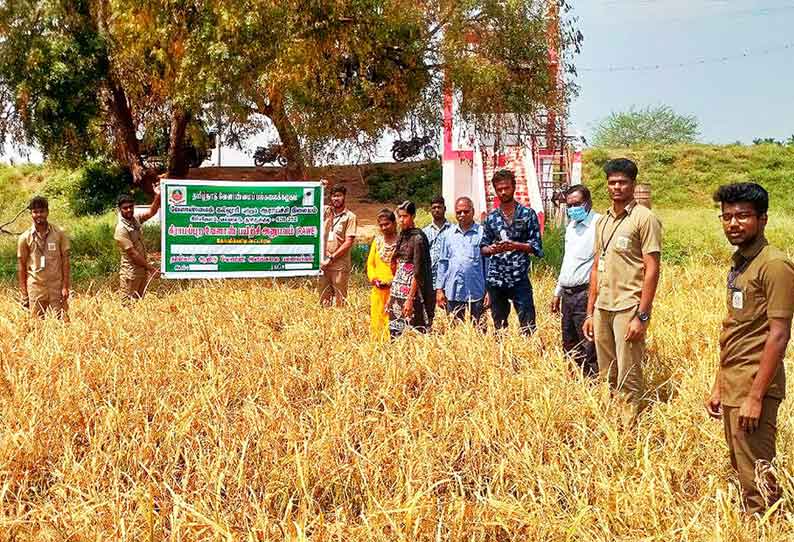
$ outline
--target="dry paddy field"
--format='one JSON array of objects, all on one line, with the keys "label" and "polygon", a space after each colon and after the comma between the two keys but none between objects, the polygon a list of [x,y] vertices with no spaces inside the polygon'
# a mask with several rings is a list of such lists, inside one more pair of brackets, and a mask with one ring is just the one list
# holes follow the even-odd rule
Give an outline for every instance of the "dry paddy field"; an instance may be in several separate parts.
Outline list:
[{"label": "dry paddy field", "polygon": [[651,330],[647,376],[654,391],[654,403],[635,431],[621,431],[606,389],[572,374],[558,347],[558,323],[546,310],[553,281],[547,274],[535,277],[541,328],[535,337],[479,335],[467,327],[450,327],[443,317],[432,335],[405,337],[390,345],[368,341],[368,290],[359,284],[346,309],[318,310],[310,283],[232,282],[158,285],[154,294],[130,310],[122,308],[109,290],[75,297],[68,325],[55,320],[31,323],[14,303],[11,290],[0,294],[0,539],[23,541],[177,540],[588,541],[794,541],[794,400],[786,401],[781,411],[778,470],[787,494],[777,517],[750,521],[740,515],[720,424],[706,419],[702,404],[716,365],[725,268],[705,264],[666,268]]}]

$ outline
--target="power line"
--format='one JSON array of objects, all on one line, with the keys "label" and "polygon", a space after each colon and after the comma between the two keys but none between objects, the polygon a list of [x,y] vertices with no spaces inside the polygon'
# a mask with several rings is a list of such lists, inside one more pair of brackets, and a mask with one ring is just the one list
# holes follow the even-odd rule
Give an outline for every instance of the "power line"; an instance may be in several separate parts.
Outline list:
[{"label": "power line", "polygon": [[794,49],[794,42],[764,49],[752,50],[746,50],[743,54],[720,56],[722,57],[706,57],[685,62],[665,64],[661,63],[657,64],[618,66],[576,68],[576,72],[623,72],[654,71],[672,69],[677,69],[703,65],[726,63],[732,61],[752,57],[763,56]]},{"label": "power line", "polygon": [[[665,15],[660,17],[658,13],[654,14],[642,14],[643,10],[653,10],[660,7],[649,4],[643,5],[637,4],[637,0],[626,0],[634,8],[638,8],[640,12],[638,17],[629,15],[627,20],[632,23],[644,21],[662,22],[687,22],[706,18],[710,19],[739,18],[749,17],[754,18],[771,16],[794,10],[794,4],[765,7],[757,7],[748,9],[730,10],[725,11],[704,6],[689,13],[676,15],[674,11],[664,10]],[[618,19],[610,19],[609,26],[624,25],[627,21]],[[618,0],[605,0],[605,6],[620,4]],[[595,25],[604,25],[606,21],[597,21]]]}]

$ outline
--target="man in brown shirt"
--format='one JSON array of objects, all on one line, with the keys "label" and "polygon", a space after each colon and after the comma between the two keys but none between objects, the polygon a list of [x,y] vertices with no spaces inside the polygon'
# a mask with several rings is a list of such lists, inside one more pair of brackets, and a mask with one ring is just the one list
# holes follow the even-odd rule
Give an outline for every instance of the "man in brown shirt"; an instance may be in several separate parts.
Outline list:
[{"label": "man in brown shirt", "polygon": [[70,286],[70,264],[69,259],[70,245],[68,237],[57,227],[48,223],[48,200],[41,195],[32,199],[29,205],[33,226],[19,237],[17,254],[18,262],[18,278],[22,300],[34,316],[44,317],[46,310],[52,310],[61,318],[67,309]]},{"label": "man in brown shirt", "polygon": [[335,298],[336,305],[341,306],[346,299],[352,266],[351,259],[351,249],[355,239],[357,227],[357,216],[345,207],[346,191],[345,186],[337,185],[332,188],[330,196],[331,204],[324,209],[324,227],[325,245],[324,260],[320,267],[322,273],[319,278],[320,301],[322,305],[329,306]]},{"label": "man in brown shirt", "polygon": [[642,371],[642,362],[645,352],[645,339],[659,278],[662,229],[660,222],[652,212],[635,201],[634,191],[638,170],[636,164],[626,158],[608,161],[604,168],[612,205],[596,224],[593,268],[591,272],[587,314],[583,329],[585,337],[595,343],[600,375],[608,380],[612,389],[617,392],[629,407],[624,420],[632,423],[645,404],[645,388]]},{"label": "man in brown shirt", "polygon": [[142,223],[150,219],[158,213],[160,206],[160,187],[158,183],[154,187],[154,198],[146,212],[136,216],[134,199],[126,193],[118,198],[119,219],[115,230],[114,237],[121,253],[120,270],[120,291],[124,301],[143,298],[149,278],[159,273],[158,269],[147,261],[145,248],[142,234]]},{"label": "man in brown shirt", "polygon": [[747,513],[762,513],[780,497],[780,490],[769,466],[776,454],[777,413],[785,392],[785,374],[783,360],[790,337],[794,307],[794,266],[785,254],[769,245],[764,235],[768,217],[768,193],[756,183],[738,183],[720,187],[713,198],[721,204],[723,229],[728,241],[737,248],[727,282],[727,316],[723,323],[720,339],[720,365],[706,408],[710,416],[716,419],[722,418],[732,465],[738,474]]}]

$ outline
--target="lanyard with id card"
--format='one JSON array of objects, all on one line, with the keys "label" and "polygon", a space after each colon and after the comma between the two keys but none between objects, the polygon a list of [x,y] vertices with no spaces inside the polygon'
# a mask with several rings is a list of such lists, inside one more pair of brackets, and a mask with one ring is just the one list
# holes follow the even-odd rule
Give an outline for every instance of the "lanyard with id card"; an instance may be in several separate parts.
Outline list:
[{"label": "lanyard with id card", "polygon": [[[40,254],[38,260],[38,266],[37,271],[41,271],[45,269],[46,263],[46,248],[48,244],[46,240],[46,237],[40,241],[38,237],[34,237],[34,241],[38,250]],[[54,243],[48,243],[52,245],[54,250]]]},{"label": "lanyard with id card", "polygon": [[741,310],[744,308],[744,297],[743,292],[739,289],[732,290],[731,301],[732,306],[734,309]]},{"label": "lanyard with id card", "polygon": [[[622,223],[628,215],[624,213],[621,218],[617,223],[613,229],[611,234],[604,244],[602,248],[601,254],[599,258],[598,265],[598,272],[606,272],[606,262],[605,260],[608,248],[617,231]],[[606,220],[601,230],[601,238],[603,243],[604,236],[606,229]]]},{"label": "lanyard with id card", "polygon": [[749,265],[752,259],[746,259],[741,265],[730,270],[728,274],[727,287],[731,295],[731,305],[733,309],[738,310],[744,309],[744,294],[741,288],[736,286],[736,280]]}]

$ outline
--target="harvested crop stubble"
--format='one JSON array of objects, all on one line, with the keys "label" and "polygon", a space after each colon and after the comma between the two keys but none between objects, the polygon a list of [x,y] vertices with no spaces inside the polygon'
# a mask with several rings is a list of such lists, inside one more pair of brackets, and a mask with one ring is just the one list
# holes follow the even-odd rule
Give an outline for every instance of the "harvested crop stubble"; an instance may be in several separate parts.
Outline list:
[{"label": "harvested crop stubble", "polygon": [[502,341],[438,319],[436,334],[403,338],[390,346],[368,342],[368,289],[355,287],[349,308],[320,311],[308,282],[272,285],[269,281],[202,283],[160,291],[129,310],[123,310],[111,292],[73,299],[70,325],[53,320],[32,324],[14,304],[10,291],[0,296],[0,472],[0,537],[7,540],[596,540],[749,540],[781,541],[794,539],[794,484],[790,452],[794,434],[790,400],[781,408],[780,475],[786,493],[782,519],[756,524],[738,514],[737,493],[719,423],[706,420],[702,404],[716,365],[718,329],[722,314],[724,268],[706,264],[665,269],[652,327],[647,375],[658,401],[633,432],[620,431],[606,389],[571,375],[558,347],[558,322],[545,311],[554,282],[548,274],[534,277],[541,328],[533,339],[524,339],[514,329]]}]

